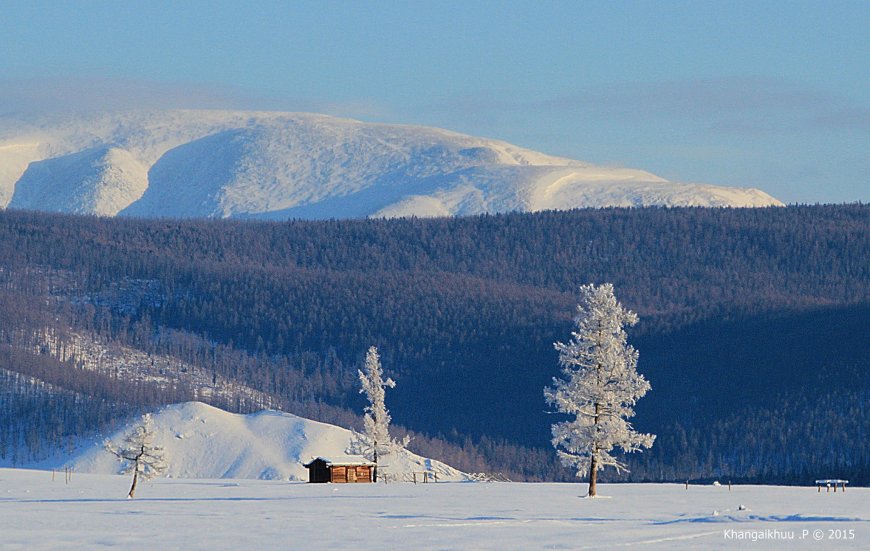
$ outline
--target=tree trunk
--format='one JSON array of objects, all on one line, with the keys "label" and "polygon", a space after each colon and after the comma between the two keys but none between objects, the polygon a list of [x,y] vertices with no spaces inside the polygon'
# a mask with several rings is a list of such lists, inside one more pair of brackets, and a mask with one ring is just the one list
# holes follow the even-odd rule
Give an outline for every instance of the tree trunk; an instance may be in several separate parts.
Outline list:
[{"label": "tree trunk", "polygon": [[377,468],[378,462],[377,444],[376,442],[374,447],[373,454],[374,464],[373,471],[373,482],[377,484],[378,466]]},{"label": "tree trunk", "polygon": [[[594,425],[596,430],[594,443],[590,460],[590,471],[588,497],[593,497],[597,495],[597,477],[598,473],[597,442],[598,435],[597,430],[600,419],[600,404],[596,402],[594,408],[595,415],[594,420]],[[598,371],[600,374],[600,367]]]},{"label": "tree trunk", "polygon": [[597,494],[597,474],[598,469],[597,458],[595,453],[593,453],[590,463],[590,469],[589,484],[588,497],[595,497]]},{"label": "tree trunk", "polygon": [[128,499],[133,499],[134,497],[138,476],[138,460],[134,465],[134,474],[133,478],[132,485],[128,494]]}]

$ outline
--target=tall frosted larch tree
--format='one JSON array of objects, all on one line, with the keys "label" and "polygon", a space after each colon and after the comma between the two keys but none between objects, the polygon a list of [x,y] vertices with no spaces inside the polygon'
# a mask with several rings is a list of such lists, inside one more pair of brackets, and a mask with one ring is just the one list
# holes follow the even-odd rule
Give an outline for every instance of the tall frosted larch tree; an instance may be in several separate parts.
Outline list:
[{"label": "tall frosted larch tree", "polygon": [[145,480],[158,476],[166,470],[167,466],[164,459],[164,449],[154,444],[155,437],[151,415],[145,413],[140,423],[131,430],[120,444],[116,445],[107,439],[104,445],[106,450],[113,454],[125,464],[124,474],[133,473],[132,485],[128,493],[128,499],[134,498],[138,480],[140,477]]},{"label": "tall frosted larch tree", "polygon": [[359,392],[366,394],[370,404],[365,408],[364,427],[366,454],[375,464],[374,473],[374,478],[377,482],[379,460],[399,446],[405,446],[409,442],[407,437],[401,442],[394,441],[389,434],[389,425],[391,421],[391,417],[385,405],[385,388],[394,388],[396,384],[391,378],[383,379],[383,372],[377,348],[373,346],[368,349],[365,362],[364,369],[358,372],[362,388]]},{"label": "tall frosted larch tree", "polygon": [[636,324],[638,319],[636,314],[622,307],[615,298],[612,284],[607,283],[597,286],[590,284],[581,286],[574,331],[568,343],[558,342],[554,345],[559,354],[562,378],[553,378],[553,386],[544,389],[544,397],[558,412],[569,415],[571,419],[552,425],[552,442],[563,464],[576,469],[577,477],[589,476],[589,497],[597,496],[597,472],[606,467],[614,467],[619,473],[628,469],[611,454],[616,447],[627,453],[651,447],[656,436],[636,432],[628,421],[635,413],[632,406],[651,388],[649,382],[636,371],[638,352],[628,343],[624,327]]}]

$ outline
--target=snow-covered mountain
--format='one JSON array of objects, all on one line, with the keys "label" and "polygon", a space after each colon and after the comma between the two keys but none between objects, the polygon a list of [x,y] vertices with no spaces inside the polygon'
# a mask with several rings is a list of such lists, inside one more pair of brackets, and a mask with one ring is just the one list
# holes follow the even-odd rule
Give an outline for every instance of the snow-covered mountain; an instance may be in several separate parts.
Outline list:
[{"label": "snow-covered mountain", "polygon": [[[247,415],[233,414],[199,402],[190,402],[167,406],[152,415],[156,445],[164,447],[168,469],[165,475],[175,478],[234,478],[239,479],[308,480],[308,472],[302,465],[317,456],[339,459],[350,455],[352,433],[346,429],[281,412],[267,410]],[[117,474],[121,467],[117,458],[104,449],[102,439],[81,446],[71,458],[62,455],[30,466],[45,468],[72,467],[76,472],[99,474]],[[438,461],[424,458],[403,449],[389,457],[382,469],[401,480],[404,473],[435,471],[440,480],[451,481],[468,480],[466,475]],[[119,445],[130,428],[125,427],[108,437],[114,443]]]},{"label": "snow-covered mountain", "polygon": [[331,218],[375,216],[433,216],[609,206],[639,206],[643,205],[756,207],[782,204],[761,190],[671,182],[642,170],[595,166],[588,163],[545,155],[499,141],[474,137],[434,128],[366,123],[314,114],[195,110],[170,110],[0,119],[0,207],[105,215],[192,217]]}]

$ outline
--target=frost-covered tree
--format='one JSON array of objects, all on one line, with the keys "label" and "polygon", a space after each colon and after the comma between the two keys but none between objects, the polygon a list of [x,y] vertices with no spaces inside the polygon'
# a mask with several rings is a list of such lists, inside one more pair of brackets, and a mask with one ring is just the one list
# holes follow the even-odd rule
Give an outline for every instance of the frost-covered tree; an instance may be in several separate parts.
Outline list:
[{"label": "frost-covered tree", "polygon": [[365,394],[369,401],[369,405],[365,408],[364,423],[364,453],[366,457],[375,463],[374,477],[377,482],[379,460],[390,453],[398,447],[407,445],[408,441],[407,437],[400,442],[393,441],[389,433],[389,425],[391,421],[391,417],[385,405],[385,388],[394,388],[396,384],[391,378],[383,379],[383,372],[377,348],[373,346],[368,349],[363,370],[358,371],[361,384],[360,393]]},{"label": "frost-covered tree", "polygon": [[628,342],[623,326],[633,326],[638,319],[635,313],[622,307],[615,298],[612,284],[607,283],[599,286],[591,284],[580,286],[581,296],[571,340],[567,343],[555,342],[563,378],[554,378],[552,387],[544,388],[545,399],[559,411],[574,418],[552,425],[552,442],[563,464],[575,468],[578,478],[589,474],[589,497],[595,496],[598,470],[611,466],[622,472],[627,467],[610,454],[616,446],[626,452],[632,452],[651,447],[656,436],[636,432],[628,421],[634,414],[633,406],[650,388],[649,382],[636,371],[638,353]]},{"label": "frost-covered tree", "polygon": [[154,445],[154,434],[152,418],[150,414],[145,414],[140,422],[128,433],[120,444],[116,445],[108,440],[104,443],[105,449],[116,456],[125,465],[124,474],[133,473],[133,480],[128,495],[128,499],[133,499],[139,477],[147,480],[163,473],[167,467],[164,458],[164,448]]}]

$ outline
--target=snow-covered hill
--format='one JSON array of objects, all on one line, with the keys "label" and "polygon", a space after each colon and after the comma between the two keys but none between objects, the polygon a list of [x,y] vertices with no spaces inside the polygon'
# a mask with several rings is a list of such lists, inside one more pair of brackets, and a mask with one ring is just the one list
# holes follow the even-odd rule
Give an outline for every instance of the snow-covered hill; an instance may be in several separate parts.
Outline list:
[{"label": "snow-covered hill", "polygon": [[[349,455],[352,434],[349,430],[286,413],[268,410],[246,415],[233,414],[199,402],[189,402],[165,407],[153,414],[156,445],[164,447],[168,465],[167,476],[175,478],[228,478],[308,481],[308,473],[303,464],[318,456],[340,459]],[[85,446],[71,458],[45,461],[33,466],[45,468],[71,466],[76,472],[98,474],[117,474],[121,466],[116,458],[103,449],[103,439]],[[406,473],[434,471],[440,480],[451,481],[467,480],[466,475],[438,461],[420,457],[405,449],[390,456],[381,469],[401,480]],[[112,442],[119,444],[130,427],[125,427],[109,437]]]},{"label": "snow-covered hill", "polygon": [[135,111],[92,115],[31,118],[0,118],[0,207],[108,215],[197,217],[326,218],[332,217],[469,215],[487,212],[528,211],[582,207],[659,205],[756,207],[782,204],[760,190],[671,182],[642,170],[603,167],[534,152],[500,141],[478,138],[433,128],[365,123],[313,114],[190,110],[186,111]]}]

